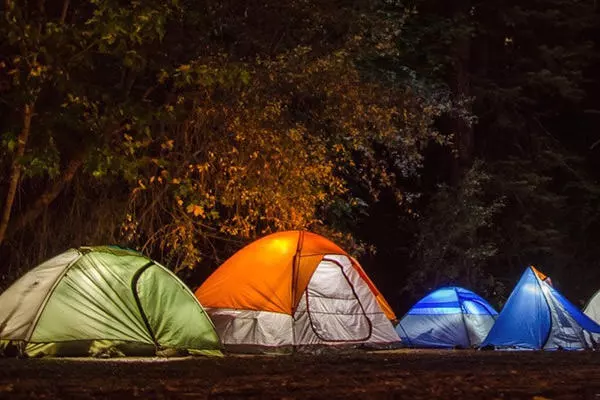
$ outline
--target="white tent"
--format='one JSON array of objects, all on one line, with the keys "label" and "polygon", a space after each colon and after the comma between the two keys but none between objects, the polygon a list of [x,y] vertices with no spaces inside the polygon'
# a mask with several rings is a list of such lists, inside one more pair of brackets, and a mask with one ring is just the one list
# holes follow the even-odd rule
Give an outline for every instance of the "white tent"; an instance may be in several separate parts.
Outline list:
[{"label": "white tent", "polygon": [[584,309],[584,313],[593,320],[600,325],[600,289],[592,297]]}]

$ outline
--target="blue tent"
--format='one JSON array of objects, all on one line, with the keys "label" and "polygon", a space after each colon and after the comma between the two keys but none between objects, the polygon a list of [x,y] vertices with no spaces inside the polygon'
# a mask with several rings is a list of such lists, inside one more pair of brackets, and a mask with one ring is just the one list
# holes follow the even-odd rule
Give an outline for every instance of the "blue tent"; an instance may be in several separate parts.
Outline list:
[{"label": "blue tent", "polygon": [[465,348],[478,346],[485,337],[494,323],[495,319],[498,314],[489,303],[473,292],[459,287],[443,287],[429,294],[416,303],[402,319],[395,329],[405,344],[411,347],[444,348],[451,348],[460,347]]},{"label": "blue tent", "polygon": [[600,326],[593,321],[565,298],[549,283],[546,276],[542,274],[533,267],[528,267],[508,299],[496,322],[483,342],[482,347],[491,346],[495,348],[516,349],[549,350],[564,349],[573,350],[591,348],[595,346],[594,334],[600,334]]}]

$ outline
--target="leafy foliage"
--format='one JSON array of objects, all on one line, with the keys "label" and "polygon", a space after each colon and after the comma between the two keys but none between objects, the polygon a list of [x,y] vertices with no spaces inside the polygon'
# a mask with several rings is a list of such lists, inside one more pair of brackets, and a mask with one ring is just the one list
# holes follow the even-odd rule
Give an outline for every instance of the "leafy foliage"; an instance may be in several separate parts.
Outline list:
[{"label": "leafy foliage", "polygon": [[[398,202],[402,202],[401,190],[395,186],[397,176],[415,175],[422,162],[422,150],[430,140],[443,141],[430,126],[445,103],[409,82],[385,79],[376,67],[362,68],[364,60],[397,57],[393,44],[402,20],[379,4],[358,1],[332,6],[321,1],[250,4],[189,2],[152,2],[124,4],[99,0],[86,4],[73,1],[59,17],[58,9],[13,4],[3,15],[10,22],[1,33],[12,39],[3,54],[10,54],[8,98],[15,111],[2,124],[9,132],[3,136],[7,161],[22,121],[19,109],[29,104],[36,109],[23,159],[18,160],[24,172],[20,184],[22,196],[16,203],[17,217],[11,218],[8,239],[13,245],[27,238],[42,248],[37,260],[64,246],[110,240],[143,250],[180,270],[193,268],[203,261],[213,266],[242,241],[275,230],[308,228],[325,232],[349,244],[358,246],[333,209],[343,209],[346,217],[359,214],[383,187],[398,191]],[[80,226],[77,231],[50,238],[33,234],[42,214],[49,232],[60,230],[67,209],[71,226]],[[100,205],[85,193],[105,192],[113,194]],[[49,207],[58,197],[64,203],[53,212]],[[92,234],[81,236],[91,224],[98,224]],[[106,222],[91,216],[96,214],[111,216]],[[75,207],[93,210],[91,214],[75,212]],[[26,34],[34,39],[18,47]]]},{"label": "leafy foliage", "polygon": [[407,288],[419,296],[422,292],[432,290],[439,286],[448,285],[463,285],[483,293],[495,295],[504,293],[505,283],[497,280],[484,269],[497,255],[499,247],[499,237],[494,234],[495,220],[505,205],[503,199],[496,197],[486,198],[492,178],[485,170],[481,162],[477,162],[466,174],[460,185],[454,188],[444,185],[435,193],[423,215],[417,243],[414,250],[416,262],[420,267],[413,275]]},{"label": "leafy foliage", "polygon": [[282,229],[309,229],[329,235],[349,250],[357,252],[393,304],[444,283],[464,284],[501,301],[525,264],[538,264],[568,295],[594,292],[600,255],[595,243],[600,235],[597,110],[599,89],[598,12],[592,2],[573,0],[534,1],[524,4],[510,0],[442,2],[438,0],[382,1],[351,0],[227,1],[216,2],[183,0],[130,2],[111,0],[7,1],[1,12],[0,39],[0,254],[4,260],[2,274],[10,279],[37,262],[72,245],[118,243],[141,250],[194,280],[194,284],[242,245],[257,236]]},{"label": "leafy foliage", "polygon": [[[477,233],[478,243],[494,243],[495,256],[481,260],[480,268],[485,274],[510,285],[526,265],[535,264],[551,275],[559,286],[564,283],[567,294],[576,294],[581,301],[581,288],[591,294],[595,289],[585,282],[597,264],[595,251],[586,246],[584,237],[597,236],[597,217],[589,205],[598,202],[597,172],[589,168],[589,147],[596,139],[587,126],[574,122],[586,118],[582,112],[591,95],[589,83],[599,77],[590,73],[599,56],[592,40],[597,17],[592,3],[575,1],[532,2],[525,4],[502,0],[489,2],[459,2],[446,6],[437,1],[425,0],[411,3],[411,12],[400,47],[407,56],[406,63],[432,81],[451,83],[460,69],[467,68],[472,112],[475,116],[473,157],[485,160],[485,171],[491,177],[482,194],[469,200],[476,207],[482,195],[491,204],[501,200],[504,205],[485,231]],[[478,247],[467,241],[459,245],[459,253],[466,257]],[[456,49],[467,38],[469,50],[466,57],[457,57]],[[433,235],[436,228],[427,216],[420,228]],[[460,206],[449,204],[440,208],[452,216]],[[458,191],[470,179],[468,172],[454,190]],[[474,286],[485,285],[486,279],[476,281]],[[432,197],[434,204],[440,195],[436,190]],[[422,259],[418,258],[415,269],[419,269]],[[446,126],[442,132],[449,132],[451,128]]]},{"label": "leafy foliage", "polygon": [[140,165],[139,185],[133,192],[129,220],[135,223],[125,225],[130,238],[151,251],[159,250],[177,265],[193,269],[205,256],[220,261],[219,240],[228,237],[250,238],[272,231],[288,229],[305,229],[322,230],[323,219],[333,206],[345,205],[349,214],[359,211],[365,202],[349,190],[349,179],[365,187],[368,194],[375,197],[379,188],[395,186],[395,177],[377,149],[386,149],[390,162],[406,174],[414,174],[422,159],[421,150],[436,135],[430,126],[438,111],[429,101],[406,87],[387,87],[376,81],[364,79],[354,62],[361,44],[351,39],[344,47],[322,55],[311,47],[299,46],[276,57],[256,57],[253,61],[230,63],[218,58],[209,64],[198,61],[182,67],[191,77],[194,92],[181,92],[178,110],[182,119],[166,128],[165,136],[140,148],[141,154],[131,153],[145,165]]}]

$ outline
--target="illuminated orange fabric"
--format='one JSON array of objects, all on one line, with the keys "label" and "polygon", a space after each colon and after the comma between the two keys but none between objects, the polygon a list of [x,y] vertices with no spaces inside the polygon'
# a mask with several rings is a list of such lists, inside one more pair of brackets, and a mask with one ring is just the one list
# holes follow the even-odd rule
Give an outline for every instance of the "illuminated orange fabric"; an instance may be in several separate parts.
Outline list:
[{"label": "illuminated orange fabric", "polygon": [[[347,253],[334,243],[323,237],[314,233],[298,231],[288,231],[271,234],[244,247],[223,263],[196,291],[196,296],[205,307],[279,312],[292,315],[317,266],[325,255],[341,254],[349,257]],[[354,265],[374,293],[389,319],[396,318],[389,306],[356,261],[352,259]]]},{"label": "illuminated orange fabric", "polygon": [[547,283],[551,286],[553,286],[552,279],[551,281],[550,277],[544,274],[533,266],[531,266],[532,271],[537,275],[540,280]]},{"label": "illuminated orange fabric", "polygon": [[536,275],[537,275],[539,279],[543,281],[548,278],[547,275],[544,274],[538,270],[532,265],[531,268]]}]

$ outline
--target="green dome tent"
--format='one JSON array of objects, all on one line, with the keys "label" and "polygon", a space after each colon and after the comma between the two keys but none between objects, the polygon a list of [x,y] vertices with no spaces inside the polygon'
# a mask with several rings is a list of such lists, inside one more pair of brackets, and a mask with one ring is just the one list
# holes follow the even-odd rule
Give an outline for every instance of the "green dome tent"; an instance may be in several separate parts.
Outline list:
[{"label": "green dome tent", "polygon": [[193,294],[172,272],[137,252],[116,247],[83,247],[69,250],[43,263],[27,273],[0,295],[0,353],[32,357],[43,356],[143,356],[186,354],[220,355],[220,343],[211,321]]}]

